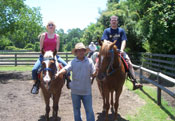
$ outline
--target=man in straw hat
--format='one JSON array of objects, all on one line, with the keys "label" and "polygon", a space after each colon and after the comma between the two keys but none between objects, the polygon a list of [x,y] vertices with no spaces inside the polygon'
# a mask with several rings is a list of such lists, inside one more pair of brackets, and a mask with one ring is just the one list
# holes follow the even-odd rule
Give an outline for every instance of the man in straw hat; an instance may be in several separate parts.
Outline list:
[{"label": "man in straw hat", "polygon": [[57,71],[57,76],[61,76],[71,71],[72,71],[72,80],[69,84],[71,90],[72,104],[73,104],[74,118],[75,121],[82,121],[81,116],[80,110],[81,106],[81,99],[82,101],[85,109],[86,115],[86,120],[89,121],[95,121],[94,112],[93,113],[92,102],[91,83],[91,76],[95,76],[96,74],[95,66],[94,65],[92,59],[90,59],[85,56],[89,51],[89,49],[85,47],[86,46],[82,43],[77,43],[72,51],[72,53],[76,56],[73,60],[68,63],[68,65],[58,72]]}]

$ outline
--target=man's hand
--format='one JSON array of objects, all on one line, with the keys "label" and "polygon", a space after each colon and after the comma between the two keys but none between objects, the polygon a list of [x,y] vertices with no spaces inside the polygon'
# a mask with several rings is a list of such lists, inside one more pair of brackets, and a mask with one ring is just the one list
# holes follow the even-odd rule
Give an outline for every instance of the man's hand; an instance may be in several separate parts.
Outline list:
[{"label": "man's hand", "polygon": [[63,77],[63,73],[62,73],[59,71],[57,71],[56,75],[55,73],[55,78],[59,77],[62,78]]},{"label": "man's hand", "polygon": [[124,51],[122,50],[120,50],[121,57],[122,56],[124,55]]}]

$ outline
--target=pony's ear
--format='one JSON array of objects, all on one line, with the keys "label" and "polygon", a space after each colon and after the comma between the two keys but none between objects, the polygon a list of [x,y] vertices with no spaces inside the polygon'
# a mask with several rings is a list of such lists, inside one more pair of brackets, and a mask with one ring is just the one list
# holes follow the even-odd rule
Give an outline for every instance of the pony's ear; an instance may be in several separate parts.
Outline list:
[{"label": "pony's ear", "polygon": [[55,48],[53,55],[55,56],[57,54],[57,50]]},{"label": "pony's ear", "polygon": [[45,53],[44,49],[43,50],[43,47],[41,51],[43,56]]}]

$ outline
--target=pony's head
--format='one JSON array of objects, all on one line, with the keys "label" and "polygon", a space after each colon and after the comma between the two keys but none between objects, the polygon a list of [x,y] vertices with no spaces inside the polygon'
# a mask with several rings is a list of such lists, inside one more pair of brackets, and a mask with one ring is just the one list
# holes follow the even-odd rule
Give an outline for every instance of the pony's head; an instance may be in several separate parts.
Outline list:
[{"label": "pony's head", "polygon": [[51,82],[51,81],[55,79],[55,74],[57,71],[57,65],[56,56],[55,58],[57,51],[56,53],[56,49],[54,52],[50,51],[46,51],[46,53],[43,49],[42,51],[43,57],[42,65],[41,78],[41,83],[43,83],[47,90],[48,89],[49,89]]},{"label": "pony's head", "polygon": [[104,40],[103,42],[100,41],[99,43],[101,47],[99,53],[99,71],[97,77],[100,80],[105,80],[107,76],[111,75],[113,73],[114,69],[113,69],[115,61],[113,60],[116,60],[116,56],[114,55],[117,55],[117,46],[115,44],[117,41],[112,42]]}]

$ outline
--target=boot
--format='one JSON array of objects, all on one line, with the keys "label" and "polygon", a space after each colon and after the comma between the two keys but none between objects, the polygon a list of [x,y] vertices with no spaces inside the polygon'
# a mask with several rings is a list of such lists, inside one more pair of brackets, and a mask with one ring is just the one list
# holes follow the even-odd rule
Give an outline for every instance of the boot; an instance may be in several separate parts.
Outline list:
[{"label": "boot", "polygon": [[70,76],[66,76],[67,83],[66,84],[67,89],[70,89],[69,83],[71,82]]},{"label": "boot", "polygon": [[128,75],[130,79],[133,84],[133,90],[135,90],[139,88],[142,88],[144,86],[142,84],[138,84],[138,83],[134,77],[136,76],[132,75],[133,74],[129,71],[128,70]]},{"label": "boot", "polygon": [[39,90],[40,80],[36,80],[35,83],[32,88],[31,91],[32,94],[38,94],[39,92]]},{"label": "boot", "polygon": [[132,79],[131,78],[133,85],[133,90],[135,90],[143,87],[143,85],[142,84],[138,84],[135,78],[134,80]]}]

